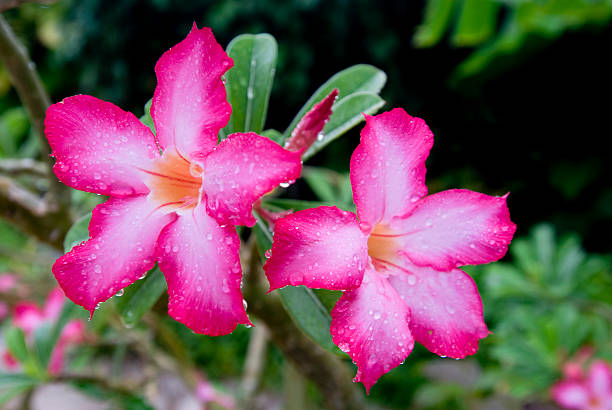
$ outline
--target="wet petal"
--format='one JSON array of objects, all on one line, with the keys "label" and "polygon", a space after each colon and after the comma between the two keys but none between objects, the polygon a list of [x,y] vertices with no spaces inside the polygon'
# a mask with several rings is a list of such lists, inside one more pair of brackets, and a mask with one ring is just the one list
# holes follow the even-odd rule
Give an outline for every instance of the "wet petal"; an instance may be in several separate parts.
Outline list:
[{"label": "wet petal", "polygon": [[317,139],[319,134],[323,129],[325,125],[328,121],[332,113],[332,107],[338,95],[338,89],[334,89],[331,93],[313,107],[300,121],[292,132],[289,140],[285,143],[284,147],[290,151],[298,151],[305,152]]},{"label": "wet petal", "polygon": [[584,409],[588,408],[589,402],[589,394],[586,388],[580,383],[573,381],[560,382],[552,388],[552,396],[557,403],[569,409]]},{"label": "wet petal", "polygon": [[157,205],[143,196],[126,198],[112,198],[94,209],[89,228],[90,237],[88,241],[76,246],[68,253],[57,260],[53,266],[52,270],[59,284],[69,299],[93,313],[98,303],[103,302],[144,275],[155,264],[154,253],[155,243],[162,228],[174,219],[176,215],[155,212]]},{"label": "wet petal", "polygon": [[171,316],[196,332],[214,336],[223,335],[233,332],[237,324],[251,324],[246,314],[240,285],[242,276],[239,255],[239,239],[235,229],[232,225],[221,226],[205,212],[204,206],[200,205],[189,212],[182,215],[174,222],[168,225],[160,235],[157,247],[157,257],[160,268],[164,274],[168,283],[169,301],[168,311]]},{"label": "wet petal", "polygon": [[220,143],[204,160],[203,171],[203,186],[206,197],[206,205],[209,214],[222,224],[230,223],[234,225],[242,225],[253,226],[256,222],[252,214],[252,208],[254,203],[258,198],[274,189],[281,183],[295,180],[300,176],[301,170],[300,153],[287,151],[271,140],[253,133],[237,133],[231,135]]},{"label": "wet petal", "polygon": [[331,312],[332,317],[331,332],[334,343],[351,357],[358,367],[357,374],[354,381],[363,383],[367,391],[375,384],[379,377],[401,364],[414,348],[414,341],[409,328],[410,315],[409,310],[395,290],[390,285],[386,279],[381,276],[375,271],[366,269],[362,284],[358,289],[345,292]]},{"label": "wet petal", "polygon": [[486,337],[489,333],[484,321],[482,303],[476,285],[470,276],[458,269],[447,272],[440,272],[428,267],[421,267],[407,263],[405,271],[395,270],[393,275],[389,276],[389,282],[399,294],[411,311],[410,329],[416,340],[435,354],[456,358],[463,358],[469,355],[475,354],[478,348],[479,339]]},{"label": "wet petal", "polygon": [[360,229],[355,214],[333,207],[318,207],[297,212],[278,220],[276,224],[271,256],[264,267],[272,290],[288,285],[298,286],[303,285],[312,288],[322,288],[336,290],[354,289],[361,284],[364,269],[367,263],[367,239]]},{"label": "wet petal", "polygon": [[62,182],[76,189],[105,195],[118,196],[145,193],[149,191],[143,181],[144,175],[140,169],[148,168],[154,159],[159,157],[153,134],[132,114],[112,104],[87,95],[77,95],[66,99],[49,107],[45,120],[45,132],[56,160],[54,172]]},{"label": "wet petal", "polygon": [[433,135],[423,120],[409,115],[400,108],[375,116],[366,116],[366,124],[361,133],[361,141],[352,156],[350,164],[351,182],[357,211],[360,221],[372,227],[379,222],[385,223],[393,217],[406,214],[414,207],[416,201],[428,193],[425,181],[426,168],[425,163],[433,143]]},{"label": "wet petal", "polygon": [[457,266],[492,262],[504,256],[517,226],[511,220],[505,197],[494,197],[467,190],[449,190],[425,197],[408,217],[394,219],[389,226],[399,235],[397,240],[405,254],[417,265],[427,265],[439,270],[449,270]]},{"label": "wet petal", "polygon": [[162,149],[173,147],[181,154],[192,158],[207,152],[216,145],[219,130],[225,126],[230,119],[231,107],[227,101],[222,76],[234,64],[217,42],[209,28],[197,29],[196,24],[185,39],[164,53],[157,63],[155,69],[158,83],[154,95],[151,110],[151,115],[155,124],[157,141]]}]

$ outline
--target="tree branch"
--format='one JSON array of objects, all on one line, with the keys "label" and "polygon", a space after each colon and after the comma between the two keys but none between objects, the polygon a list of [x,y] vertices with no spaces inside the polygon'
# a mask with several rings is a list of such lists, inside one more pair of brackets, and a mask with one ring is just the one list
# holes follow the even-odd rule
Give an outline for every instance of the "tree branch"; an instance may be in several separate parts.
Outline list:
[{"label": "tree branch", "polygon": [[352,382],[352,376],[347,366],[336,356],[309,339],[294,323],[282,305],[279,297],[274,293],[266,294],[266,287],[261,269],[261,262],[258,255],[256,243],[252,239],[250,249],[250,264],[248,268],[244,292],[245,297],[248,302],[250,312],[260,318],[267,326],[271,340],[283,351],[285,357],[293,362],[294,366],[306,377],[316,384],[326,402],[327,407],[331,409],[365,409],[363,395],[358,386]]},{"label": "tree branch", "polygon": [[0,159],[0,173],[11,176],[22,175],[29,175],[41,177],[48,177],[48,169],[46,164],[34,160],[30,158],[23,158],[19,159]]},{"label": "tree branch", "polygon": [[[11,28],[2,15],[0,15],[0,60],[4,64],[8,74],[30,118],[31,124],[40,140],[41,156],[49,171],[47,175],[49,189],[43,200],[46,204],[42,205],[26,194],[24,189],[20,189],[13,183],[3,181],[2,197],[0,197],[0,216],[7,217],[25,230],[40,239],[60,249],[62,239],[72,223],[69,206],[70,202],[70,194],[68,188],[57,180],[51,171],[53,163],[44,133],[44,119],[50,100],[36,71],[34,63],[30,60],[24,47],[19,41]],[[40,228],[36,226],[36,217],[40,218]],[[48,224],[55,224],[54,228]]]}]

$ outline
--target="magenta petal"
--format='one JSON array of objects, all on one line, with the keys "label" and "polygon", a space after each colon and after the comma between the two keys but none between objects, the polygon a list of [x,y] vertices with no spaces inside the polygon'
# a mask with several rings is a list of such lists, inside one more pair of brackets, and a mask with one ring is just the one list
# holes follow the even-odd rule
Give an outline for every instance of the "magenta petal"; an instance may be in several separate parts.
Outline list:
[{"label": "magenta petal", "polygon": [[427,188],[425,184],[425,162],[433,143],[433,135],[423,120],[409,115],[402,109],[397,109],[375,116],[366,116],[366,125],[361,132],[361,141],[351,157],[350,174],[355,203],[360,221],[372,227],[379,222],[385,223],[393,217],[404,215],[414,207],[417,200],[427,194]]},{"label": "magenta petal", "polygon": [[278,220],[276,224],[272,249],[272,255],[264,267],[272,290],[288,285],[304,285],[311,288],[322,288],[336,290],[354,289],[360,285],[368,258],[367,247],[367,239],[360,229],[355,215],[337,208],[324,206],[300,211]]},{"label": "magenta petal", "polygon": [[237,133],[231,135],[220,143],[203,161],[203,186],[206,197],[206,205],[209,214],[222,224],[230,223],[234,225],[242,225],[253,226],[256,222],[252,214],[252,208],[254,203],[258,198],[274,189],[281,183],[295,180],[300,176],[301,170],[300,153],[287,151],[271,140],[253,133]]},{"label": "magenta petal", "polygon": [[351,357],[358,367],[358,371],[354,381],[363,383],[367,391],[375,384],[379,377],[401,364],[414,348],[414,340],[409,328],[410,314],[409,309],[386,279],[381,276],[375,271],[366,268],[362,284],[358,289],[345,292],[335,306],[331,313],[332,317],[331,332],[334,343]]},{"label": "magenta petal", "polygon": [[396,271],[389,278],[390,285],[394,287],[411,311],[411,317],[410,328],[417,342],[422,344],[433,353],[454,358],[462,358],[477,353],[479,339],[486,337],[489,333],[484,321],[482,303],[476,285],[470,276],[458,269],[447,272],[440,272],[428,267],[424,267],[408,264],[406,271]]},{"label": "magenta petal", "polygon": [[552,395],[555,401],[562,406],[569,409],[587,409],[589,405],[589,399],[590,399],[588,390],[580,383],[575,381],[564,381],[555,385],[552,390]]},{"label": "magenta petal", "polygon": [[238,324],[251,324],[246,314],[240,285],[242,276],[239,255],[240,240],[234,227],[230,225],[221,226],[205,212],[204,206],[200,205],[191,211],[182,215],[166,227],[160,235],[157,247],[157,257],[160,268],[164,274],[168,285],[169,301],[168,313],[175,319],[183,323],[195,332],[215,336],[231,333]]},{"label": "magenta petal", "polygon": [[175,214],[165,214],[155,211],[158,204],[148,201],[145,196],[124,198],[111,198],[94,209],[89,228],[90,237],[88,241],[76,246],[68,253],[59,258],[53,266],[52,270],[59,284],[69,299],[90,311],[92,315],[97,304],[106,300],[122,289],[134,282],[155,265],[154,253],[156,240],[162,228],[175,218]]},{"label": "magenta petal", "polygon": [[323,129],[325,125],[328,121],[332,113],[332,107],[340,91],[336,88],[328,95],[311,109],[300,121],[292,132],[289,140],[285,143],[284,147],[290,151],[298,151],[305,152],[316,141],[319,134]]},{"label": "magenta petal", "polygon": [[151,115],[155,124],[157,141],[162,149],[175,147],[180,154],[191,157],[206,153],[216,145],[219,130],[225,126],[229,120],[232,108],[227,101],[225,88],[221,76],[234,64],[217,42],[209,28],[198,29],[195,25],[185,39],[164,53],[158,61],[155,68],[158,83],[154,95],[151,110]]},{"label": "magenta petal", "polygon": [[610,400],[610,408],[612,408],[612,370],[608,364],[601,360],[594,361],[589,370],[588,377],[588,385],[591,392],[595,397]]},{"label": "magenta petal", "polygon": [[51,146],[56,162],[54,172],[62,182],[76,189],[111,196],[121,196],[146,193],[150,191],[142,181],[144,176],[140,169],[150,168],[152,161],[160,156],[153,135],[133,114],[124,111],[112,104],[87,95],[77,95],[66,99],[49,107],[45,120],[45,133]]},{"label": "magenta petal", "polygon": [[510,219],[506,197],[494,197],[467,190],[448,190],[423,198],[408,217],[394,219],[390,225],[394,231],[401,235],[397,238],[402,250],[414,263],[423,266],[427,265],[439,270],[448,270],[461,265],[488,263],[499,259],[505,255],[516,228]]}]

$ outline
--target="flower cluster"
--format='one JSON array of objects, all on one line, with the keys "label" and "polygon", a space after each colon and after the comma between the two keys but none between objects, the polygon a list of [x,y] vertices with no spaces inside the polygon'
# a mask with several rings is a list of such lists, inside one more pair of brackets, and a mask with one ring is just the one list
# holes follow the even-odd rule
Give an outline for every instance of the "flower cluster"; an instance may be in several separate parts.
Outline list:
[{"label": "flower cluster", "polygon": [[564,367],[564,379],[556,384],[552,389],[552,397],[557,403],[567,409],[586,410],[612,410],[612,367],[607,363],[601,360],[594,360],[590,366],[587,372],[583,372],[583,366],[579,363],[570,363]]},{"label": "flower cluster", "polygon": [[221,335],[229,333],[239,324],[250,324],[243,303],[239,254],[239,239],[234,225],[253,225],[252,206],[257,199],[280,184],[298,178],[301,171],[300,154],[287,151],[267,138],[251,133],[236,133],[217,144],[218,133],[228,122],[231,112],[221,76],[234,64],[216,41],[208,28],[199,29],[195,26],[185,39],[162,55],[155,68],[158,81],[151,107],[151,114],[155,127],[155,135],[133,115],[110,103],[85,95],[70,97],[49,107],[45,122],[45,132],[56,159],[54,171],[60,180],[73,188],[109,196],[109,200],[95,208],[89,228],[90,239],[57,260],[52,271],[68,298],[93,313],[97,305],[140,278],[157,262],[167,280],[169,296],[169,314],[198,333]]},{"label": "flower cluster", "polygon": [[[13,325],[21,329],[24,333],[27,340],[31,340],[34,336],[34,332],[42,325],[47,322],[54,322],[58,319],[64,304],[65,298],[60,288],[54,288],[48,295],[43,308],[41,308],[32,302],[26,301],[19,302],[14,308],[13,317]],[[80,320],[75,319],[68,322],[63,329],[55,346],[52,352],[48,368],[49,372],[53,374],[57,374],[64,368],[65,354],[66,349],[74,345],[81,343],[85,340],[85,324]],[[2,360],[5,367],[9,369],[17,369],[19,365],[18,361],[7,351],[2,352]]]},{"label": "flower cluster", "polygon": [[357,215],[330,206],[300,211],[277,221],[271,255],[264,268],[272,290],[288,285],[346,291],[332,310],[331,332],[334,342],[355,361],[359,369],[355,381],[360,381],[369,389],[381,375],[400,364],[410,353],[416,340],[433,352],[443,356],[462,358],[476,352],[479,339],[487,337],[488,331],[483,319],[482,304],[475,283],[457,266],[490,262],[503,257],[516,228],[510,220],[505,197],[493,197],[466,190],[450,190],[427,196],[425,161],[433,143],[433,136],[423,120],[411,117],[400,108],[373,117],[367,116],[360,143],[351,157],[350,174]]}]

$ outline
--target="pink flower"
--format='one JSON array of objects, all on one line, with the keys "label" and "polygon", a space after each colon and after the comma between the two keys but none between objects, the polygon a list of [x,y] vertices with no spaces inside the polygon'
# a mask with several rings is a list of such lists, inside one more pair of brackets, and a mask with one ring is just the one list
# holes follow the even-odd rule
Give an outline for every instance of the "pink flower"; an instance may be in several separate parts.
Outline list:
[{"label": "pink flower", "polygon": [[[17,304],[14,309],[13,325],[19,328],[25,333],[26,339],[31,340],[36,329],[46,322],[53,322],[57,321],[62,310],[65,299],[63,292],[60,288],[55,288],[50,292],[42,309],[32,302],[24,301]],[[52,352],[49,364],[49,370],[53,375],[58,373],[64,368],[64,356],[66,348],[83,342],[85,338],[85,326],[83,322],[79,320],[72,320],[63,328],[59,338]],[[3,360],[6,367],[10,369],[14,369],[18,367],[17,362],[8,351],[3,353]]]},{"label": "pink flower", "polygon": [[195,392],[198,399],[204,406],[204,408],[208,408],[207,404],[215,403],[224,409],[231,410],[236,408],[236,402],[234,398],[219,391],[202,375],[198,375],[197,379],[196,390]]},{"label": "pink flower", "polygon": [[16,286],[18,281],[16,275],[8,273],[3,273],[1,274],[0,275],[0,293],[4,293],[12,289]]},{"label": "pink flower", "polygon": [[334,207],[322,207],[297,212],[278,221],[276,225],[271,257],[264,268],[273,290],[288,285],[346,291],[332,310],[331,332],[334,342],[359,366],[355,380],[363,383],[368,391],[380,376],[402,363],[410,353],[416,340],[436,354],[461,359],[476,352],[479,340],[489,334],[483,319],[482,303],[473,279],[456,267],[463,265],[487,263],[501,258],[505,254],[516,227],[510,220],[505,197],[493,197],[466,190],[450,190],[427,196],[425,161],[433,143],[433,135],[422,119],[412,117],[400,108],[375,116],[367,116],[360,143],[351,157],[351,181],[358,216]]},{"label": "pink flower", "polygon": [[71,97],[49,108],[45,122],[46,134],[57,160],[54,170],[60,180],[73,188],[110,196],[109,200],[95,208],[89,228],[90,239],[59,259],[53,267],[55,277],[70,299],[93,313],[97,305],[140,278],[157,262],[167,280],[169,295],[169,314],[196,332],[212,335],[230,334],[238,323],[251,324],[244,309],[240,283],[239,239],[233,224],[253,225],[252,206],[257,199],[283,182],[296,179],[302,171],[299,154],[286,151],[270,140],[252,133],[235,133],[217,145],[218,132],[229,120],[231,108],[227,101],[222,75],[234,64],[214,38],[210,28],[199,29],[195,26],[185,39],[162,55],[155,67],[158,82],[150,111],[157,131],[155,136],[133,115],[109,103],[84,95]]},{"label": "pink flower", "polygon": [[554,400],[560,405],[568,409],[591,410],[612,410],[612,370],[609,364],[601,360],[595,360],[586,375],[579,374],[574,372],[564,380],[556,384],[552,389],[552,395]]}]

